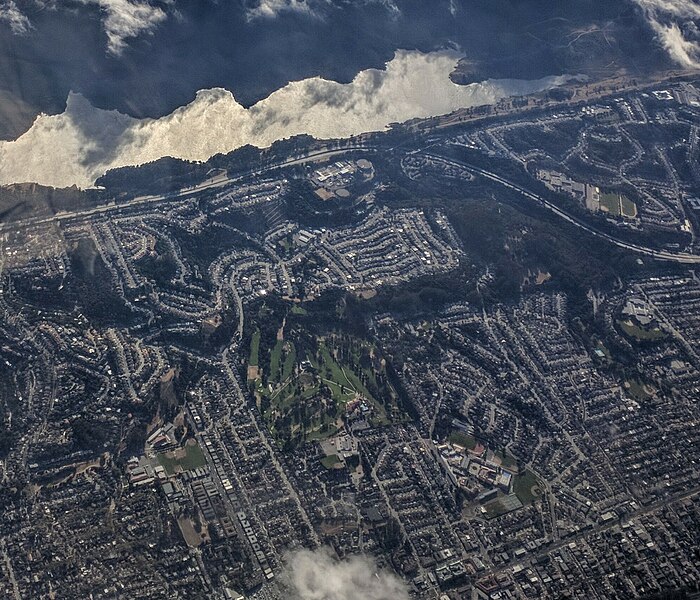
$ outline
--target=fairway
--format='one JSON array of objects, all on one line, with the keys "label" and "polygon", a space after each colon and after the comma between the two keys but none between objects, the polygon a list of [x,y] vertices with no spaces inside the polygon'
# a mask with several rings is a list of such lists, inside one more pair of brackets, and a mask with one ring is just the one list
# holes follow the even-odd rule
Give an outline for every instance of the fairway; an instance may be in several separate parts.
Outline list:
[{"label": "fairway", "polygon": [[251,338],[250,354],[249,359],[249,365],[255,367],[259,365],[259,352],[260,338],[261,334],[258,328],[253,334]]},{"label": "fairway", "polygon": [[270,356],[270,365],[269,380],[272,384],[279,382],[280,368],[280,361],[284,344],[283,340],[278,340],[272,350]]},{"label": "fairway", "polygon": [[382,426],[399,419],[405,418],[398,404],[396,391],[387,380],[385,366],[375,347],[363,340],[335,335],[312,337],[300,336],[300,328],[288,324],[283,339],[278,335],[274,342],[264,335],[262,326],[255,328],[250,343],[248,378],[268,427],[278,443],[282,445],[292,440],[297,443],[324,439],[336,433],[341,423],[352,414],[354,419],[365,419],[369,426]]}]

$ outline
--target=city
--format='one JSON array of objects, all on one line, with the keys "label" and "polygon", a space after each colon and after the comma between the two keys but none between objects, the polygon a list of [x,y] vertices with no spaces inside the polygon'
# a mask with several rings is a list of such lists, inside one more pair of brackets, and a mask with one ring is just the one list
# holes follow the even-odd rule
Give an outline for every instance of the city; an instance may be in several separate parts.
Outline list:
[{"label": "city", "polygon": [[395,573],[408,597],[450,599],[663,598],[665,593],[700,594],[700,312],[699,83],[689,76],[635,85],[586,98],[574,82],[563,100],[544,93],[520,99],[518,109],[450,115],[330,143],[295,137],[264,151],[240,151],[204,164],[188,163],[172,182],[155,164],[108,175],[70,207],[52,205],[40,215],[5,206],[0,232],[0,498],[0,596],[10,598],[285,598],[290,557],[304,550],[371,557],[373,569]]}]

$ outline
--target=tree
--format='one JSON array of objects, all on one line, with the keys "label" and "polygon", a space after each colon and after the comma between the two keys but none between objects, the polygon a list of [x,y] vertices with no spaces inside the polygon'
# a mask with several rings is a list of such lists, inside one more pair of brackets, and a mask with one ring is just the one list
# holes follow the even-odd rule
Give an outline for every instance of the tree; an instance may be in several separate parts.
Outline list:
[{"label": "tree", "polygon": [[395,517],[390,517],[381,536],[381,542],[383,547],[388,551],[392,551],[398,548],[402,542],[402,535],[400,525],[398,521]]}]

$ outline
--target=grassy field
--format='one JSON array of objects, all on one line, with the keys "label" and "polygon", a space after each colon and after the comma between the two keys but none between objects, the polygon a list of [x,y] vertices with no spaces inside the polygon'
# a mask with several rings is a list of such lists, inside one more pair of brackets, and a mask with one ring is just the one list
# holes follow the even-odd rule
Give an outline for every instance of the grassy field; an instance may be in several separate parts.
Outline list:
[{"label": "grassy field", "polygon": [[613,216],[620,216],[621,212],[620,209],[620,198],[619,194],[613,193],[600,193],[600,205],[602,210]]},{"label": "grassy field", "polygon": [[[290,305],[289,310],[282,319],[269,321],[272,317],[261,309],[258,313],[259,325],[251,329],[248,375],[249,385],[269,429],[281,447],[291,447],[312,440],[321,440],[335,434],[352,412],[354,417],[366,419],[370,426],[378,426],[407,419],[401,408],[398,394],[387,378],[385,362],[376,347],[366,340],[354,336],[331,333],[324,335],[313,334],[303,321],[309,316],[306,310],[296,305]],[[356,400],[366,404],[353,404],[351,412],[347,404]],[[271,335],[278,322],[277,336]]]},{"label": "grassy field", "polygon": [[495,456],[501,460],[501,464],[503,468],[511,470],[515,469],[517,465],[517,461],[511,456],[500,451],[495,452]]},{"label": "grassy field", "polygon": [[455,431],[450,434],[448,438],[450,442],[458,445],[465,448],[465,449],[470,450],[476,447],[477,441],[473,436],[457,431]]},{"label": "grassy field", "polygon": [[637,214],[637,209],[636,204],[625,196],[618,193],[600,193],[600,202],[601,210],[613,216],[622,216],[626,218],[636,218]]},{"label": "grassy field", "polygon": [[198,546],[202,543],[203,539],[202,535],[197,533],[194,528],[192,521],[189,518],[181,517],[176,520],[187,545],[194,548]]},{"label": "grassy field", "polygon": [[632,337],[640,341],[654,341],[663,339],[667,336],[663,331],[658,328],[646,329],[639,326],[630,321],[620,321],[619,324],[624,333],[629,337]]},{"label": "grassy field", "polygon": [[484,509],[486,510],[486,517],[490,519],[506,514],[508,511],[498,498],[484,505]]},{"label": "grassy field", "polygon": [[288,347],[287,351],[285,355],[282,373],[282,381],[286,381],[293,374],[296,363],[296,352],[294,344],[288,341]]},{"label": "grassy field", "polygon": [[270,362],[269,381],[274,384],[280,381],[280,361],[284,344],[283,340],[277,340],[277,341],[270,354]]},{"label": "grassy field", "polygon": [[[333,358],[325,343],[321,342],[319,346],[321,360],[318,367],[325,384],[329,386],[337,403],[345,404],[359,395],[365,398],[375,409],[375,424],[385,424],[389,422],[384,407],[373,396],[360,380],[357,374],[347,365],[341,365]],[[375,377],[373,373],[368,374],[368,370],[364,370],[365,376]]]},{"label": "grassy field", "polygon": [[260,340],[261,334],[258,328],[253,334],[251,338],[251,343],[249,361],[249,366],[259,366],[259,352]]},{"label": "grassy field", "polygon": [[393,404],[385,405],[387,401],[395,403],[397,395],[375,369],[383,369],[381,362],[371,358],[373,350],[366,342],[357,339],[332,336],[315,339],[310,347],[308,340],[304,342],[305,358],[312,368],[298,369],[300,358],[297,346],[291,339],[294,334],[292,330],[283,341],[278,340],[270,350],[259,349],[261,367],[264,373],[269,373],[268,378],[258,377],[256,388],[266,422],[278,442],[282,444],[292,439],[299,441],[323,440],[338,432],[338,422],[345,418],[348,403],[361,398],[373,408],[366,417],[372,426],[384,425],[397,418],[398,406]]},{"label": "grassy field", "polygon": [[639,402],[645,401],[651,398],[651,394],[647,390],[645,384],[641,381],[637,379],[631,379],[626,381],[626,389],[631,398]]},{"label": "grassy field", "polygon": [[524,505],[530,503],[541,494],[532,489],[538,487],[539,483],[534,474],[527,470],[524,474],[515,477],[513,483],[513,491]]},{"label": "grassy field", "polygon": [[326,422],[313,429],[306,431],[306,441],[322,441],[338,433],[340,429],[330,422]]},{"label": "grassy field", "polygon": [[636,218],[638,213],[636,204],[623,195],[620,202],[622,215],[629,218]]},{"label": "grassy field", "polygon": [[196,469],[205,465],[205,459],[201,449],[197,444],[185,446],[183,449],[158,455],[158,461],[165,469],[168,474],[171,475],[179,471],[187,471]]},{"label": "grassy field", "polygon": [[516,496],[510,495],[501,495],[496,499],[491,501],[484,505],[484,508],[486,512],[486,517],[489,519],[497,517],[519,509],[523,505],[522,500]]},{"label": "grassy field", "polygon": [[328,470],[332,469],[341,462],[337,455],[331,455],[325,457],[321,460],[321,464]]},{"label": "grassy field", "polygon": [[318,364],[318,368],[322,378],[325,379],[327,384],[331,385],[334,391],[334,395],[338,394],[336,398],[339,401],[346,401],[352,398],[360,390],[355,389],[341,367],[331,356],[325,344],[321,342],[320,347],[320,360]]}]

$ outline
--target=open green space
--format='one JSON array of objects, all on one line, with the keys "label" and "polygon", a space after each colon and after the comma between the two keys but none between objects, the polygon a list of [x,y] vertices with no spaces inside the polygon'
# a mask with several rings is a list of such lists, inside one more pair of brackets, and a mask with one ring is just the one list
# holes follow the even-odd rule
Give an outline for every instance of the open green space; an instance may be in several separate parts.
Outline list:
[{"label": "open green space", "polygon": [[164,468],[169,475],[171,475],[179,471],[188,471],[196,469],[205,465],[205,459],[202,451],[198,444],[184,446],[184,448],[176,451],[160,454],[157,457],[158,461]]},{"label": "open green space", "polygon": [[635,203],[623,195],[620,202],[622,215],[629,218],[637,218],[637,207]]},{"label": "open green space", "polygon": [[522,500],[514,494],[510,494],[508,495],[502,495],[484,505],[484,508],[486,512],[486,518],[491,519],[522,508],[523,504]]},{"label": "open green space", "polygon": [[657,327],[647,328],[642,327],[630,321],[618,321],[619,325],[624,333],[629,337],[631,337],[639,341],[656,341],[665,338],[667,334]]},{"label": "open green space", "polygon": [[621,213],[620,208],[620,195],[616,193],[600,193],[600,203],[601,209],[614,216],[620,216]]},{"label": "open green space", "polygon": [[258,328],[253,334],[251,338],[250,352],[249,361],[249,366],[259,366],[259,349],[260,343],[261,333]]},{"label": "open green space", "polygon": [[642,402],[651,398],[651,395],[642,381],[635,378],[633,378],[626,381],[625,387],[628,394],[632,399],[638,402]]},{"label": "open green space", "polygon": [[539,481],[533,473],[529,471],[525,471],[523,474],[515,476],[513,483],[513,491],[524,505],[530,503],[541,494],[541,490],[539,488]]},{"label": "open green space", "polygon": [[[264,418],[272,434],[280,445],[301,443],[312,440],[322,440],[336,433],[340,424],[349,418],[363,418],[372,426],[380,426],[402,417],[398,408],[398,395],[387,380],[384,362],[376,355],[373,346],[357,337],[332,335],[322,337],[308,336],[307,332],[291,326],[285,328],[284,339],[272,338],[272,326],[265,343],[265,335],[260,335],[262,327],[256,329],[251,336],[251,366],[260,366],[253,388]],[[252,362],[257,358],[258,365]]]},{"label": "open green space", "polygon": [[494,453],[497,458],[501,460],[501,466],[506,469],[513,471],[517,468],[517,461],[509,454],[499,451]]},{"label": "open green space", "polygon": [[484,508],[486,512],[486,517],[490,519],[506,514],[508,511],[507,509],[499,499],[496,499],[484,505]]},{"label": "open green space", "polygon": [[272,383],[280,381],[280,362],[282,351],[284,344],[283,340],[277,340],[277,341],[271,352],[270,359],[270,363],[269,378]]},{"label": "open green space", "polygon": [[624,195],[617,193],[607,193],[601,192],[600,197],[600,203],[601,209],[613,216],[622,216],[626,218],[636,218],[637,214],[637,209],[636,204]]},{"label": "open green space", "polygon": [[475,448],[477,444],[476,438],[471,435],[458,431],[453,431],[449,436],[448,440],[452,443],[460,446],[468,450],[471,450]]},{"label": "open green space", "polygon": [[342,429],[329,422],[325,422],[319,426],[305,431],[305,441],[309,442],[314,441],[322,441],[338,433]]},{"label": "open green space", "polygon": [[341,462],[337,455],[330,455],[325,457],[321,460],[321,464],[327,469],[332,469],[336,466],[340,464]]},{"label": "open green space", "polygon": [[288,380],[292,376],[296,362],[296,351],[293,343],[288,343],[289,347],[285,355],[282,373],[281,381],[283,382]]}]

